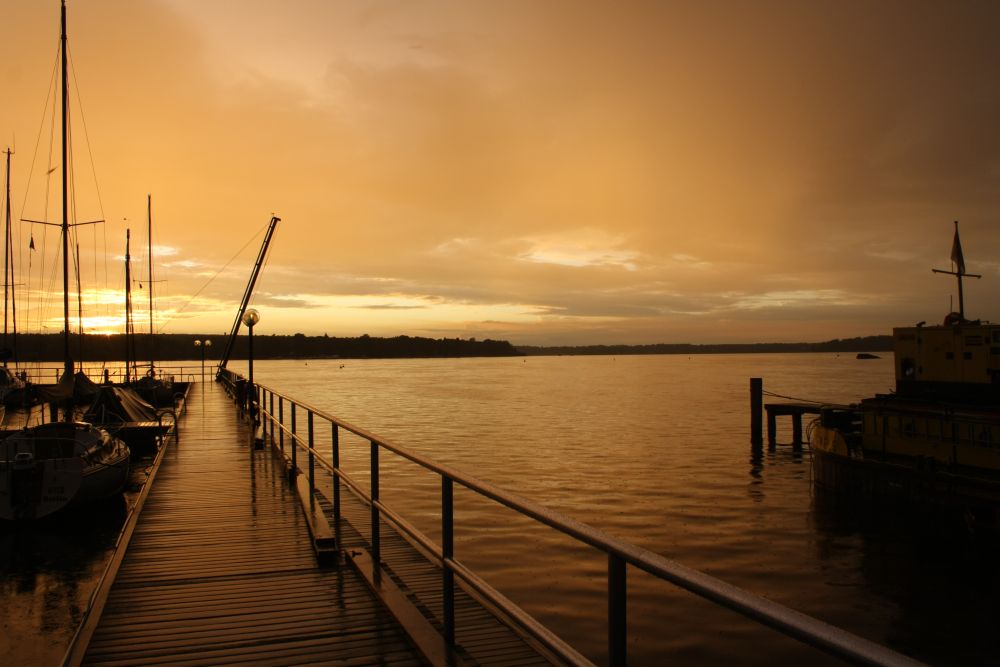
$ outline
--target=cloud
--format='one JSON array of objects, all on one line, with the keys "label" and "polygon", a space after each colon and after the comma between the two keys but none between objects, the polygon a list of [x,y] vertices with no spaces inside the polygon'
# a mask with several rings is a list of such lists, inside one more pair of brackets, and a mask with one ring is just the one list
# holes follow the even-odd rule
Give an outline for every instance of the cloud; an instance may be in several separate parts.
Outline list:
[{"label": "cloud", "polygon": [[382,303],[378,304],[371,304],[352,306],[354,308],[358,308],[376,310],[407,310],[428,308],[430,306],[424,305],[411,305],[401,304]]},{"label": "cloud", "polygon": [[[633,342],[828,338],[878,332],[946,310],[953,284],[930,274],[931,266],[947,266],[953,219],[961,219],[969,270],[995,276],[1000,163],[1000,92],[994,84],[1000,53],[993,31],[1000,9],[988,3],[925,7],[890,0],[876,5],[771,1],[755,5],[575,1],[479,3],[448,1],[419,3],[247,0],[235,14],[227,3],[96,1],[70,7],[70,41],[92,145],[75,153],[80,218],[106,217],[102,230],[80,231],[82,265],[93,289],[117,290],[125,278],[95,267],[94,254],[121,254],[125,227],[145,228],[147,192],[153,194],[154,288],[168,326],[228,328],[272,213],[281,217],[254,303],[282,311],[264,324],[313,333],[449,331],[546,342]],[[28,188],[26,217],[59,210],[36,173],[28,189],[29,153],[54,55],[55,6],[7,2],[7,19],[20,28],[0,45],[0,83],[8,93],[0,125],[17,134],[14,189]],[[39,250],[31,257],[30,292],[52,289],[53,249]],[[967,286],[970,310],[986,318],[1000,291],[988,277]],[[91,152],[102,197],[88,186]],[[30,300],[31,321],[45,320],[39,300]],[[20,227],[16,247],[27,248],[28,226]]]}]

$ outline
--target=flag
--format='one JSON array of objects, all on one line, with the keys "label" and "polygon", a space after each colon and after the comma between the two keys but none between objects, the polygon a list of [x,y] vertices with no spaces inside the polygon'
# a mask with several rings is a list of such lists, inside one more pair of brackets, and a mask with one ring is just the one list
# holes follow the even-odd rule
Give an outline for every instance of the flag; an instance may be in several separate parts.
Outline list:
[{"label": "flag", "polygon": [[35,250],[35,245],[34,241],[33,236],[30,238],[29,249],[31,250]]},{"label": "flag", "polygon": [[957,223],[956,221],[955,233],[954,235],[953,246],[951,252],[951,260],[956,266],[956,272],[960,274],[965,274],[965,267],[964,258],[961,246]]}]

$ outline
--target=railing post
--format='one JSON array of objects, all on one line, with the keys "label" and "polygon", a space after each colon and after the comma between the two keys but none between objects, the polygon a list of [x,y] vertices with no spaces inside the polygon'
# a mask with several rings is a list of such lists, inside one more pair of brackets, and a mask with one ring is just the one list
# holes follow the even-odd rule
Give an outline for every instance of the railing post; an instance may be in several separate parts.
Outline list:
[{"label": "railing post", "polygon": [[[270,413],[265,410],[266,403],[267,391],[264,387],[259,387],[260,399],[260,407],[258,413],[260,418],[261,438],[262,445],[267,443],[267,432],[268,422],[270,418]],[[265,419],[264,413],[267,412],[267,419]]]},{"label": "railing post", "polygon": [[613,667],[624,667],[627,663],[627,615],[626,562],[616,554],[608,553],[608,644],[609,664]]},{"label": "railing post", "polygon": [[338,550],[341,548],[341,510],[340,481],[339,477],[340,467],[339,428],[335,422],[331,422],[332,456],[332,460],[334,469],[333,482],[333,501],[334,523],[335,538]]},{"label": "railing post", "polygon": [[291,469],[290,473],[293,481],[298,474],[297,459],[297,450],[296,417],[296,403],[290,401],[291,413],[291,440],[290,444],[291,450]]},{"label": "railing post", "polygon": [[379,447],[376,441],[370,440],[371,496],[371,509],[370,507],[372,537],[371,541],[374,578],[375,576],[376,582],[380,577],[381,560],[380,555],[380,540],[379,511],[377,505],[379,498]]},{"label": "railing post", "polygon": [[315,466],[314,443],[314,415],[312,410],[308,410],[307,415],[308,445],[308,470],[310,494],[311,499],[315,488]]},{"label": "railing post", "polygon": [[278,418],[281,427],[279,430],[279,446],[282,453],[284,453],[284,401],[283,397],[279,397]]},{"label": "railing post", "polygon": [[268,411],[269,415],[269,420],[271,425],[270,434],[270,444],[273,448],[274,442],[274,434],[275,430],[274,415],[274,393],[272,390],[269,394],[269,407]]},{"label": "railing post", "polygon": [[453,646],[455,642],[454,577],[454,573],[450,566],[449,561],[454,557],[453,508],[453,483],[450,477],[442,476],[442,553],[443,557],[442,570],[442,593],[444,617],[444,636],[447,645]]}]

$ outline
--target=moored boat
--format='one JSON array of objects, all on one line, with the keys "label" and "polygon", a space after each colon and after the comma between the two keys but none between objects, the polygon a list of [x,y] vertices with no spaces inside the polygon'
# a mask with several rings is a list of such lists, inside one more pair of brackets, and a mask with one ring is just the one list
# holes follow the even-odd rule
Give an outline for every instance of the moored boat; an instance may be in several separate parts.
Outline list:
[{"label": "moored boat", "polygon": [[128,476],[130,460],[129,448],[120,440],[112,437],[104,430],[83,422],[52,422],[19,431],[0,442],[0,520],[30,520],[39,519],[69,507],[112,496],[122,491]]},{"label": "moored boat", "polygon": [[63,0],[61,8],[61,37],[60,41],[62,104],[62,222],[29,221],[60,226],[62,248],[64,373],[58,385],[46,389],[50,403],[63,408],[63,420],[32,426],[10,434],[0,442],[0,519],[13,520],[39,519],[71,506],[116,495],[121,492],[129,473],[130,451],[126,444],[103,429],[74,419],[74,399],[93,394],[96,386],[81,373],[76,373],[70,352],[69,295],[69,222],[67,157],[68,113],[66,8]]},{"label": "moored boat", "polygon": [[893,329],[896,391],[864,399],[847,409],[836,407],[824,408],[812,431],[814,478],[818,487],[856,496],[861,494],[958,509],[973,518],[996,523],[1000,516],[1000,325],[965,317],[961,279],[980,276],[966,272],[956,223],[952,254],[954,271],[934,271],[956,276],[959,282],[959,311],[948,314],[940,325],[918,325]]}]

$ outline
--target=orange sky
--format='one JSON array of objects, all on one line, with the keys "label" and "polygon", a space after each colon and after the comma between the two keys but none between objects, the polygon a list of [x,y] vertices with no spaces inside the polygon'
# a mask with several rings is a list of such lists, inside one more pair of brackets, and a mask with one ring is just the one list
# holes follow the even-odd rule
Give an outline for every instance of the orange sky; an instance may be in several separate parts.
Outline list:
[{"label": "orange sky", "polygon": [[[282,217],[254,303],[263,316],[257,332],[494,337],[524,344],[797,341],[886,333],[892,326],[938,320],[947,312],[954,282],[929,271],[949,266],[953,219],[960,219],[968,270],[985,276],[966,287],[967,313],[992,320],[1000,291],[1000,84],[1000,5],[995,3],[562,1],[69,0],[70,52],[84,110],[72,110],[78,219],[106,218],[104,225],[79,229],[86,316],[91,326],[121,331],[124,230],[132,227],[134,270],[145,275],[146,194],[153,196],[157,330],[195,333],[228,331],[269,216]],[[56,0],[0,0],[5,36],[0,42],[0,144],[14,146],[13,217],[45,217],[46,172],[52,168],[47,216],[58,221],[59,148],[49,157],[50,122],[42,115],[59,39]],[[54,231],[17,224],[19,329],[58,331],[60,308],[43,307],[41,294],[59,287]]]}]

